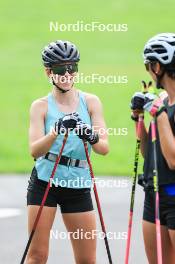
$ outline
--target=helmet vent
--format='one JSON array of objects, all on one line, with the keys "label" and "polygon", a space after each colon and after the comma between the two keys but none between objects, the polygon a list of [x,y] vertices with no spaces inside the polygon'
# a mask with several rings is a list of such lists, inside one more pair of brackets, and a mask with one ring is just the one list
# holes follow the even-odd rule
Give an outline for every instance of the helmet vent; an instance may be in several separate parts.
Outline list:
[{"label": "helmet vent", "polygon": [[175,46],[175,42],[171,42],[169,43],[173,46]]},{"label": "helmet vent", "polygon": [[56,40],[58,41],[52,42],[47,46],[44,49],[42,53],[42,57],[44,66],[49,67],[50,67],[53,65],[68,62],[72,61],[73,62],[78,62],[80,59],[80,55],[78,50],[76,46],[72,43],[68,41]]},{"label": "helmet vent", "polygon": [[152,50],[154,50],[159,54],[165,53],[166,52],[165,48],[160,45],[155,45],[151,47],[154,49]]},{"label": "helmet vent", "polygon": [[161,33],[151,38],[146,44],[144,48],[144,52],[143,55],[145,62],[148,58],[148,61],[151,57],[151,60],[156,60],[165,65],[171,64],[174,61],[175,57],[175,34],[173,33]]},{"label": "helmet vent", "polygon": [[168,56],[164,56],[163,59],[166,60],[168,59]]},{"label": "helmet vent", "polygon": [[71,55],[73,52],[73,48],[71,48],[68,56],[72,56]]},{"label": "helmet vent", "polygon": [[67,43],[66,42],[64,43],[65,49],[67,49]]}]

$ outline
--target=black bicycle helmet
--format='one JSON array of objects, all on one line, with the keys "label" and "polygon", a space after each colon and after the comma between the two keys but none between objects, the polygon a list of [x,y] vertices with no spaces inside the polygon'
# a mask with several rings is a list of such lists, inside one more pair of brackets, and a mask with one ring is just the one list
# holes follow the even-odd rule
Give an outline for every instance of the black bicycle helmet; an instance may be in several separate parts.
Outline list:
[{"label": "black bicycle helmet", "polygon": [[80,59],[80,54],[76,46],[72,43],[68,41],[58,40],[54,42],[52,42],[47,46],[46,46],[42,52],[42,58],[44,66],[49,68],[53,66],[53,65],[60,64],[66,62],[78,62]]}]

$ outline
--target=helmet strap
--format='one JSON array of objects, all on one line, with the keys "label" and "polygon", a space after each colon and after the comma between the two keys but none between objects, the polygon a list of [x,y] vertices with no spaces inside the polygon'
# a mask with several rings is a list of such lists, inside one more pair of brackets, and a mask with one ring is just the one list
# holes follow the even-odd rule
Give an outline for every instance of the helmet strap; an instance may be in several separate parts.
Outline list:
[{"label": "helmet strap", "polygon": [[49,82],[55,86],[61,93],[65,93],[69,91],[71,90],[69,89],[70,90],[65,90],[60,87],[54,82],[54,78],[53,77],[49,77]]},{"label": "helmet strap", "polygon": [[60,87],[57,85],[56,84],[53,79],[52,77],[52,83],[61,93],[65,93],[71,90],[69,89],[70,90],[65,90]]}]

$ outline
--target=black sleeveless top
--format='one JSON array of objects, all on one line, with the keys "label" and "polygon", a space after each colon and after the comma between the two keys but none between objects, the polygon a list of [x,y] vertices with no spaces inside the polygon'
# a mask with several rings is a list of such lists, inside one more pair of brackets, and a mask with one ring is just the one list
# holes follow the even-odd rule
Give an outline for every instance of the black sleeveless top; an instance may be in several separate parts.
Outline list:
[{"label": "black sleeveless top", "polygon": [[[162,153],[160,143],[158,130],[158,128],[156,132],[157,134],[156,148],[157,152],[157,159],[158,173],[159,185],[170,184],[175,183],[175,170],[171,170],[168,166],[168,165]],[[149,186],[153,186],[153,177],[154,161],[153,150],[153,146],[151,138],[151,128],[149,128],[148,142],[146,154],[144,164],[144,172],[143,176],[145,183],[149,185]],[[165,105],[167,110],[167,113],[171,128],[174,135],[175,137],[175,104],[171,106],[168,106],[168,101],[167,99],[163,101]]]}]

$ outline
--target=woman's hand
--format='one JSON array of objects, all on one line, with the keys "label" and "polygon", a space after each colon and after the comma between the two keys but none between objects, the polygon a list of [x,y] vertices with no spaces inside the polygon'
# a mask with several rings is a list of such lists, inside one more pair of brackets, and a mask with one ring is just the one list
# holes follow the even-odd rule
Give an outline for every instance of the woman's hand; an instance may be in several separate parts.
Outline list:
[{"label": "woman's hand", "polygon": [[80,120],[77,124],[76,128],[75,130],[79,138],[83,140],[87,141],[92,145],[96,144],[97,142],[98,144],[99,138],[98,134],[94,132],[92,128],[87,124],[86,124],[81,121]]},{"label": "woman's hand", "polygon": [[79,121],[78,113],[74,112],[75,113],[71,113],[66,115],[62,118],[59,119],[58,122],[55,123],[55,131],[57,134],[58,135],[62,133],[65,133],[74,129],[77,125],[78,119]]},{"label": "woman's hand", "polygon": [[158,117],[163,111],[166,111],[166,108],[161,98],[156,98],[156,99],[152,97],[145,97],[145,99],[144,110],[150,113],[150,115],[154,117],[154,116]]},{"label": "woman's hand", "polygon": [[90,94],[86,94],[86,100],[88,108],[88,111],[90,115],[92,124],[93,131],[98,134],[99,138],[99,141],[96,143],[92,145],[92,147],[94,151],[95,152],[102,155],[106,155],[109,151],[108,136],[105,122],[103,114],[102,104],[100,100],[97,96]]}]

